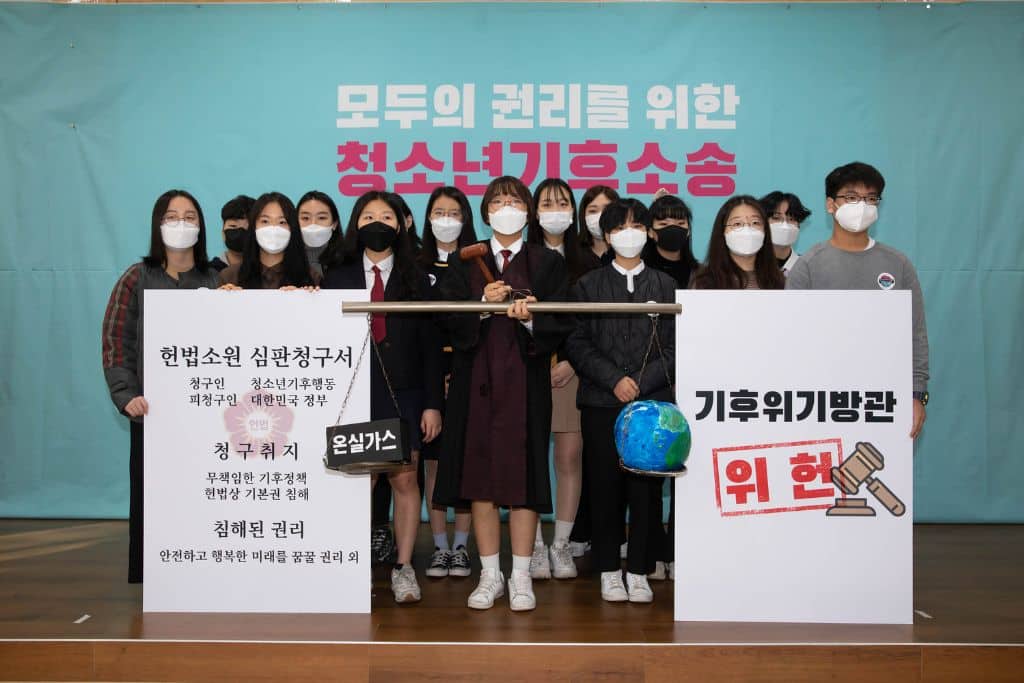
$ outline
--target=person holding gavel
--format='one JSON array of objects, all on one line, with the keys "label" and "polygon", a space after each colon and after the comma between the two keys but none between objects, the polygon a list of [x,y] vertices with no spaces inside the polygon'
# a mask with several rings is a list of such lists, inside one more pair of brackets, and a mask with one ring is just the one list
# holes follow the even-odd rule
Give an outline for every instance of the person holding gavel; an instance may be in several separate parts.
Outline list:
[{"label": "person holding gavel", "polygon": [[473,523],[482,566],[480,583],[468,598],[468,607],[488,610],[505,591],[506,585],[499,563],[500,529],[499,507],[508,507],[513,561],[507,585],[511,610],[532,610],[536,605],[529,568],[539,513],[551,512],[548,452],[551,422],[551,357],[567,334],[572,321],[564,316],[533,314],[528,305],[533,302],[565,300],[567,284],[565,261],[553,250],[523,242],[523,231],[535,214],[530,190],[517,178],[507,176],[495,179],[486,190],[480,206],[483,221],[493,229],[492,239],[469,248],[483,251],[476,264],[452,260],[440,284],[440,298],[508,304],[503,315],[453,314],[443,319],[453,346],[452,372],[446,408],[446,421],[433,504],[457,507],[471,502]]}]

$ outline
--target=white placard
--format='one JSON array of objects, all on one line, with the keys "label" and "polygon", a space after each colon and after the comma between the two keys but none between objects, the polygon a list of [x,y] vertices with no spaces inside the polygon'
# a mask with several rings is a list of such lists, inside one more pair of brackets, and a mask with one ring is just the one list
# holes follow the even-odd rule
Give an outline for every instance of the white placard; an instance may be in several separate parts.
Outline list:
[{"label": "white placard", "polygon": [[[178,612],[368,613],[371,584],[369,546],[370,487],[368,477],[349,477],[324,469],[325,427],[335,423],[368,330],[365,315],[341,315],[341,300],[366,301],[367,291],[146,291],[145,296],[144,393],[151,409],[145,420],[145,468],[144,611]],[[369,349],[364,357],[343,421],[350,424],[369,420]]]},{"label": "white placard", "polygon": [[[677,378],[679,403],[691,426],[693,439],[687,473],[676,480],[675,619],[681,621],[815,622],[912,624],[912,499],[913,493],[911,297],[909,292],[757,292],[679,291],[682,313],[677,319]],[[874,488],[889,506],[869,491],[866,478],[855,494],[842,493],[832,480],[830,468],[853,458],[847,468],[874,457],[875,451],[884,457],[884,468],[874,472]],[[854,499],[865,499],[875,516],[834,516],[826,513],[842,499],[843,511],[866,511]],[[884,484],[905,507],[903,512],[877,487]]]}]

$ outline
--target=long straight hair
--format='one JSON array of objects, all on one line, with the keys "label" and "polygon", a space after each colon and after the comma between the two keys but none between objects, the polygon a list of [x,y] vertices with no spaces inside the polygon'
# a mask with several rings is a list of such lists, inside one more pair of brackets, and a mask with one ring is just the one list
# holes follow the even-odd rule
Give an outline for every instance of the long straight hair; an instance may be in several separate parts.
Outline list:
[{"label": "long straight hair", "polygon": [[395,270],[401,279],[402,288],[398,294],[401,299],[419,299],[426,280],[415,264],[415,255],[410,237],[404,226],[404,216],[401,203],[397,199],[397,194],[381,191],[368,191],[358,198],[354,205],[346,227],[343,239],[337,243],[329,256],[331,264],[362,264],[363,248],[358,241],[359,219],[368,204],[373,201],[381,201],[387,204],[395,214],[398,224],[397,236],[392,246],[395,262]]},{"label": "long straight hair", "polygon": [[785,279],[778,265],[768,233],[768,223],[763,209],[757,199],[748,195],[737,195],[727,200],[720,209],[715,219],[711,233],[706,261],[697,272],[693,286],[698,289],[744,289],[744,272],[733,260],[725,239],[725,228],[728,217],[732,210],[739,206],[748,206],[756,210],[762,220],[765,232],[765,239],[760,250],[756,253],[754,273],[760,289],[784,289]]},{"label": "long straight hair", "polygon": [[151,234],[149,251],[147,255],[143,257],[143,262],[148,266],[152,267],[165,268],[167,264],[166,248],[163,242],[161,227],[164,216],[171,201],[177,197],[183,197],[191,201],[197,211],[199,232],[197,242],[192,248],[195,268],[201,271],[205,271],[210,267],[206,247],[206,228],[204,216],[201,206],[194,196],[182,189],[171,189],[158,197],[153,207],[151,218]]},{"label": "long straight hair", "polygon": [[307,286],[313,283],[295,208],[290,199],[280,192],[269,192],[260,196],[254,203],[249,216],[249,221],[252,238],[247,241],[239,273],[239,285],[247,289],[262,289],[262,267],[260,259],[261,249],[255,236],[255,232],[258,228],[257,221],[264,208],[269,204],[276,203],[281,207],[290,231],[290,238],[284,252],[282,286]]},{"label": "long straight hair", "polygon": [[462,216],[462,228],[457,241],[458,248],[469,246],[477,241],[472,210],[467,197],[458,187],[446,186],[435,189],[428,198],[422,235],[422,247],[417,256],[417,261],[421,268],[426,269],[433,265],[437,257],[437,240],[432,230],[431,213],[437,199],[443,196],[458,202]]},{"label": "long straight hair", "polygon": [[579,203],[578,216],[578,232],[580,245],[585,249],[592,249],[594,242],[594,238],[587,228],[585,222],[586,209],[596,198],[602,195],[606,196],[611,203],[619,200],[620,196],[617,191],[610,187],[603,185],[594,185],[585,191]]},{"label": "long straight hair", "polygon": [[572,221],[569,227],[563,235],[563,243],[566,265],[570,284],[574,284],[584,273],[583,253],[579,241],[579,235],[577,225],[577,207],[574,195],[570,186],[562,178],[547,178],[536,187],[533,194],[533,201],[537,211],[534,220],[529,226],[526,242],[540,246],[546,246],[544,231],[539,219],[539,209],[540,203],[545,193],[554,192],[556,196],[560,194],[568,197],[572,210]]}]

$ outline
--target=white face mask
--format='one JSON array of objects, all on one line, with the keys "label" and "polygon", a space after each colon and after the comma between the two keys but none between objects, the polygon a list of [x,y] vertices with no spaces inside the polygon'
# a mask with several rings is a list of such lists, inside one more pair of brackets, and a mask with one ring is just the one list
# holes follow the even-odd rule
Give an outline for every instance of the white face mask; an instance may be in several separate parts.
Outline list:
[{"label": "white face mask", "polygon": [[326,245],[332,236],[333,230],[330,226],[324,226],[317,224],[311,224],[301,228],[303,240],[306,246],[312,248],[318,248]]},{"label": "white face mask", "polygon": [[289,243],[291,234],[290,229],[279,226],[264,226],[258,227],[255,231],[255,238],[261,249],[268,254],[277,254],[283,252]]},{"label": "white face mask", "polygon": [[866,230],[877,220],[878,214],[877,206],[868,204],[863,201],[844,204],[837,209],[835,213],[836,220],[842,228],[850,232],[858,233]]},{"label": "white face mask", "polygon": [[496,212],[489,213],[489,221],[493,230],[504,235],[514,235],[520,231],[525,227],[528,213],[507,205]]},{"label": "white face mask", "polygon": [[799,234],[799,227],[793,223],[785,222],[771,222],[770,227],[772,242],[775,246],[785,247],[793,245],[797,241]]},{"label": "white face mask", "polygon": [[543,212],[538,214],[538,219],[541,226],[548,233],[554,235],[561,235],[565,233],[572,224],[573,216],[572,212],[560,212]]},{"label": "white face mask", "polygon": [[765,235],[763,231],[748,225],[731,230],[725,234],[725,239],[727,246],[732,253],[741,256],[750,256],[756,254],[763,246]]},{"label": "white face mask", "polygon": [[463,225],[461,221],[451,217],[445,216],[437,219],[431,219],[431,229],[435,237],[438,242],[448,243],[456,241],[461,233]]},{"label": "white face mask", "polygon": [[165,223],[160,226],[162,240],[165,246],[169,248],[182,250],[191,248],[198,242],[199,227],[191,223],[181,220],[177,221]]},{"label": "white face mask", "polygon": [[640,254],[647,242],[647,235],[646,231],[633,228],[626,228],[610,234],[609,241],[616,254],[626,258],[634,258]]},{"label": "white face mask", "polygon": [[596,240],[603,240],[603,234],[599,224],[601,213],[585,214],[585,221],[587,229]]}]

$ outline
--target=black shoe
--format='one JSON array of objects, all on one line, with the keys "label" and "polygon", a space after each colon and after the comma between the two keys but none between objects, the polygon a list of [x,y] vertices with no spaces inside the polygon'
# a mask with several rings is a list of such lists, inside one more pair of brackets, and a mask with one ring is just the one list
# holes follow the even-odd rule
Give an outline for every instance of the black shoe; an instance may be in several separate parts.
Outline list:
[{"label": "black shoe", "polygon": [[457,577],[468,577],[471,573],[471,568],[467,548],[463,545],[459,545],[451,554],[449,560],[449,575]]},{"label": "black shoe", "polygon": [[427,577],[440,578],[448,576],[451,559],[451,552],[448,550],[442,550],[435,547],[430,564],[425,573]]}]

